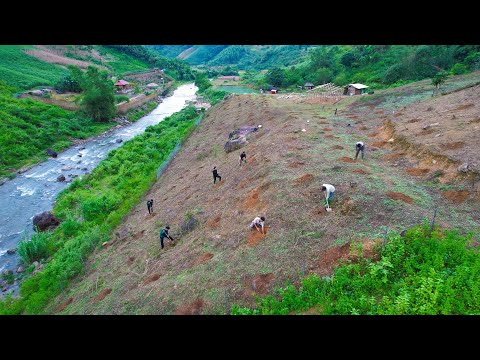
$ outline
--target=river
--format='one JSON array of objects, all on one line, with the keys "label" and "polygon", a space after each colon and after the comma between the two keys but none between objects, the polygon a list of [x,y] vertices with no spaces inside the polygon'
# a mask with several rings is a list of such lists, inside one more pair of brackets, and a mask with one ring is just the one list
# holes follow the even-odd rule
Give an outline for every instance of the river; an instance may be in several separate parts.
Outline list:
[{"label": "river", "polygon": [[[16,247],[17,243],[25,237],[29,237],[33,232],[32,219],[36,214],[53,209],[55,199],[59,192],[68,186],[71,179],[90,173],[111,150],[120,147],[124,142],[145,131],[147,127],[156,124],[187,106],[187,102],[195,99],[198,88],[193,84],[186,84],[178,87],[171,96],[167,97],[150,113],[130,125],[115,129],[79,145],[74,146],[60,153],[57,158],[52,158],[32,168],[0,186],[0,273],[5,270],[11,270],[15,271],[19,264],[19,257],[15,254],[8,254],[7,250]],[[57,177],[62,174],[66,177],[66,182],[58,182]],[[119,138],[123,142],[116,142]]]}]

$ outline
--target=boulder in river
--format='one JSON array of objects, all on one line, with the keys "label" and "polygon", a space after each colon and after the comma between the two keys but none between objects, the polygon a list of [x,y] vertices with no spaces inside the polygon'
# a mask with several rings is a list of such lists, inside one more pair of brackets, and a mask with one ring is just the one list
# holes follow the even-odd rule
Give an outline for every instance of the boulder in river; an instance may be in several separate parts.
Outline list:
[{"label": "boulder in river", "polygon": [[33,220],[33,224],[34,230],[37,230],[42,232],[48,230],[52,230],[57,227],[60,223],[59,219],[54,216],[50,211],[46,211],[41,213],[34,216]]},{"label": "boulder in river", "polygon": [[16,251],[16,248],[11,248],[13,249],[8,249],[7,252],[7,254],[11,255],[16,253],[17,249]]},{"label": "boulder in river", "polygon": [[66,179],[64,175],[61,175],[57,177],[57,181],[60,182],[66,181],[64,180]]},{"label": "boulder in river", "polygon": [[47,149],[46,150],[47,155],[55,158],[58,156],[57,152],[56,152],[53,150],[49,148]]},{"label": "boulder in river", "polygon": [[116,142],[119,143],[123,142],[123,140],[119,138],[120,139],[116,139]]}]

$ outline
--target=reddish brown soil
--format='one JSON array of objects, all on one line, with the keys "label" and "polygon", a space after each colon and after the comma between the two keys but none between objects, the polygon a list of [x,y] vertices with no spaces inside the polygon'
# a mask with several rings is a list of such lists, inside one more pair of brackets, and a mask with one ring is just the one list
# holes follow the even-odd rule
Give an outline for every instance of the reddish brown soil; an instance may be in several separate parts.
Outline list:
[{"label": "reddish brown soil", "polygon": [[350,250],[350,243],[347,243],[339,247],[335,247],[331,248],[324,252],[318,261],[313,267],[312,271],[322,276],[329,275],[332,271],[338,264],[342,260],[346,261],[348,258]]},{"label": "reddish brown soil", "polygon": [[388,197],[394,200],[400,200],[409,204],[413,202],[413,199],[410,197],[404,194],[390,191],[385,194],[388,196]]},{"label": "reddish brown soil", "polygon": [[357,115],[353,115],[348,117],[351,119],[356,119],[359,117]]},{"label": "reddish brown soil", "polygon": [[314,175],[312,174],[305,174],[298,178],[294,181],[295,185],[302,185],[310,182],[313,181],[314,177]]},{"label": "reddish brown soil", "polygon": [[367,137],[373,138],[377,136],[378,134],[378,132],[374,132],[366,135],[369,136]]},{"label": "reddish brown soil", "polygon": [[415,118],[412,119],[406,122],[409,123],[415,123],[421,121],[421,119]]},{"label": "reddish brown soil", "polygon": [[409,168],[405,170],[407,173],[413,176],[421,176],[427,174],[430,170],[426,168]]},{"label": "reddish brown soil", "polygon": [[403,113],[402,112],[398,112],[394,114],[394,117],[398,117],[403,115]]},{"label": "reddish brown soil", "polygon": [[289,168],[297,168],[306,164],[305,163],[304,161],[292,161],[294,162],[290,162],[288,165]]},{"label": "reddish brown soil", "polygon": [[203,300],[201,299],[196,299],[196,300],[189,304],[181,306],[175,311],[175,315],[197,315],[201,314],[202,308],[203,308],[205,304]]},{"label": "reddish brown soil", "polygon": [[207,262],[214,256],[212,253],[208,253],[208,252],[199,256],[193,261],[192,266],[193,266],[206,263]]},{"label": "reddish brown soil", "polygon": [[339,161],[349,163],[355,163],[355,160],[347,157],[343,157],[338,159],[337,160]]},{"label": "reddish brown soil", "polygon": [[365,126],[362,126],[358,129],[363,130],[368,130],[369,128]]},{"label": "reddish brown soil", "polygon": [[401,158],[405,156],[405,154],[403,153],[395,153],[397,154],[392,154],[384,155],[382,158],[382,159],[387,160],[396,160]]},{"label": "reddish brown soil", "polygon": [[378,148],[382,148],[387,145],[387,143],[383,141],[378,141],[380,142],[375,142],[371,144],[371,146],[378,147]]},{"label": "reddish brown soil", "polygon": [[465,143],[462,141],[457,141],[459,142],[454,142],[445,144],[444,147],[449,150],[452,150],[461,148],[465,146]]},{"label": "reddish brown soil", "polygon": [[334,138],[334,135],[329,134],[329,135],[324,136],[327,138]]},{"label": "reddish brown soil", "polygon": [[362,169],[354,169],[352,172],[354,173],[361,174],[363,175],[370,174],[370,173]]},{"label": "reddish brown soil", "polygon": [[333,148],[331,149],[340,150],[344,149],[344,147],[339,145],[335,145],[331,147]]},{"label": "reddish brown soil", "polygon": [[323,131],[331,131],[331,129],[329,128],[323,128]]},{"label": "reddish brown soil", "polygon": [[319,124],[325,124],[329,125],[329,122],[328,122],[323,121],[319,122]]},{"label": "reddish brown soil", "polygon": [[218,227],[221,219],[221,215],[219,215],[214,218],[207,221],[207,225],[212,228],[214,228]]},{"label": "reddish brown soil", "polygon": [[59,305],[59,307],[57,309],[58,312],[60,312],[64,310],[65,310],[65,308],[73,302],[73,298],[71,296],[70,298],[66,300],[66,301]]},{"label": "reddish brown soil", "polygon": [[143,285],[147,285],[158,280],[159,279],[161,275],[157,273],[154,273],[147,277],[143,283]]},{"label": "reddish brown soil", "polygon": [[249,209],[255,208],[258,202],[259,193],[259,189],[254,189],[248,194],[247,198],[244,203],[244,208]]},{"label": "reddish brown soil", "polygon": [[273,273],[267,273],[269,274],[264,274],[256,275],[254,278],[252,282],[252,287],[255,292],[259,294],[265,294],[269,291],[268,290],[270,284],[274,278],[274,277]]},{"label": "reddish brown soil", "polygon": [[384,110],[378,110],[373,113],[375,114],[383,114],[384,112]]},{"label": "reddish brown soil", "polygon": [[459,191],[455,190],[451,190],[449,191],[444,191],[442,194],[444,197],[450,200],[455,204],[459,204],[463,202],[467,199],[469,195],[469,191],[465,190],[461,190]]},{"label": "reddish brown soil", "polygon": [[269,227],[265,226],[265,234],[263,234],[255,229],[251,230],[250,231],[247,242],[247,245],[251,247],[256,246],[265,238],[268,233],[268,228]]},{"label": "reddish brown soil", "polygon": [[463,104],[458,106],[455,110],[461,110],[469,108],[474,106],[476,104],[472,103],[468,103],[470,104]]},{"label": "reddish brown soil", "polygon": [[422,128],[422,131],[418,133],[418,135],[423,136],[431,134],[435,132],[435,130],[434,129],[430,129],[424,130]]},{"label": "reddish brown soil", "polygon": [[135,257],[133,256],[129,256],[127,262],[127,263],[129,266],[132,265],[135,260]]},{"label": "reddish brown soil", "polygon": [[112,290],[111,288],[108,288],[103,290],[94,298],[94,302],[101,301],[109,294],[113,291]]}]

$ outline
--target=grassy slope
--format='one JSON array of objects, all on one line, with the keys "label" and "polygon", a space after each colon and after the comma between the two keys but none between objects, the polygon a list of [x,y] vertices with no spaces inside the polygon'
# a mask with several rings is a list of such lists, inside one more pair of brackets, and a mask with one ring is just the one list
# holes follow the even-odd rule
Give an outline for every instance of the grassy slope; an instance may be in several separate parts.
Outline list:
[{"label": "grassy slope", "polygon": [[[434,207],[438,205],[437,224],[480,231],[478,203],[472,194],[462,203],[456,205],[442,195],[446,185],[451,189],[465,189],[462,182],[441,183],[406,174],[406,166],[415,167],[421,160],[404,153],[405,162],[399,164],[383,156],[400,152],[393,145],[385,144],[373,151],[372,143],[381,141],[380,135],[372,135],[372,131],[378,129],[382,120],[375,110],[386,112],[420,101],[431,100],[429,84],[407,86],[394,104],[388,96],[390,89],[378,93],[379,101],[374,107],[366,107],[360,97],[351,97],[335,105],[318,105],[300,104],[270,96],[247,95],[235,96],[214,108],[173,161],[165,173],[143,198],[155,199],[154,216],[148,216],[144,203],[137,206],[118,229],[117,241],[113,246],[99,250],[87,261],[86,274],[49,306],[49,312],[59,312],[59,304],[67,302],[62,313],[91,314],[131,313],[140,314],[203,313],[225,313],[225,293],[230,304],[253,305],[255,294],[265,294],[276,286],[283,286],[287,280],[299,285],[301,268],[307,273],[326,273],[333,266],[324,262],[325,252],[355,240],[361,241],[381,239],[385,226],[399,231],[417,224],[425,217],[431,217]],[[264,125],[246,147],[248,165],[238,168],[238,151],[226,154],[222,148],[230,133],[237,125]],[[192,232],[181,235],[175,247],[167,245],[166,250],[159,251],[158,232],[163,224],[170,223],[172,236],[179,234],[181,225],[193,213],[200,223]],[[322,183],[333,183],[337,189],[332,214],[321,211],[321,187]],[[267,217],[268,233],[264,238],[248,231],[249,222],[260,213]],[[365,141],[369,147],[365,161],[350,163],[338,159],[352,157],[354,145],[357,140]],[[402,193],[412,198],[412,204],[387,197],[388,191]],[[216,165],[223,181],[214,186],[211,177],[211,168]],[[463,84],[464,78],[450,83],[451,88]],[[112,291],[102,299],[94,298],[108,289]],[[352,128],[346,125],[361,119],[362,123]],[[339,116],[333,116],[334,108],[339,108]]]},{"label": "grassy slope", "polygon": [[[64,67],[44,62],[21,51],[33,46],[1,45],[0,50],[0,79],[10,86],[0,85],[0,98],[3,106],[0,110],[1,123],[0,144],[0,177],[8,175],[25,165],[34,164],[46,159],[45,149],[52,148],[56,151],[60,151],[72,145],[72,139],[83,139],[99,134],[117,124],[115,123],[96,123],[91,120],[82,118],[70,111],[64,110],[54,105],[49,105],[29,99],[17,99],[12,96],[17,90],[24,90],[39,85],[54,85],[62,76],[69,72]],[[146,63],[131,56],[111,49],[95,45],[94,47],[111,60],[104,64],[117,73],[144,70],[150,68]]]},{"label": "grassy slope", "polygon": [[0,81],[3,81],[10,85],[25,90],[40,85],[52,85],[60,79],[60,77],[69,72],[63,67],[44,62],[34,57],[23,52],[22,50],[33,48],[33,46],[15,45],[0,45]]},{"label": "grassy slope", "polygon": [[79,117],[73,112],[62,109],[56,106],[29,99],[17,99],[11,95],[16,89],[0,84],[0,101],[3,105],[0,109],[0,177],[7,175],[23,166],[37,163],[47,158],[45,150],[49,148],[59,151],[72,145],[72,139],[83,139],[102,132],[113,126],[107,123],[97,123],[91,120]]}]

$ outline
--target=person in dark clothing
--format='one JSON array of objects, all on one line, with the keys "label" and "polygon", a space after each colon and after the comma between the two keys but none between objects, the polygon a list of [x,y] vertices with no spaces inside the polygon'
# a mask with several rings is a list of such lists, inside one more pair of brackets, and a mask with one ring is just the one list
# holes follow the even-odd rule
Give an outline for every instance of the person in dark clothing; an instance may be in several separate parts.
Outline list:
[{"label": "person in dark clothing", "polygon": [[360,151],[361,151],[362,155],[361,156],[363,161],[364,157],[364,154],[365,146],[363,142],[360,141],[356,143],[356,151],[355,160],[356,160]]},{"label": "person in dark clothing", "polygon": [[246,154],[244,150],[240,155],[239,163],[240,167],[242,164],[242,162],[246,163]]},{"label": "person in dark clothing", "polygon": [[219,178],[219,181],[221,181],[221,177],[218,173],[217,168],[216,170],[216,166],[215,166],[212,171],[214,180],[214,184],[216,183],[216,179]]},{"label": "person in dark clothing", "polygon": [[337,109],[336,107],[334,115],[337,115]]},{"label": "person in dark clothing", "polygon": [[147,207],[149,214],[152,214],[153,212],[153,199],[149,199],[151,200],[147,200]]},{"label": "person in dark clothing", "polygon": [[171,242],[174,243],[174,241],[173,237],[170,236],[168,232],[170,228],[168,225],[161,229],[160,234],[160,242],[162,250],[164,248],[164,244],[163,242],[164,238],[166,238],[170,239]]}]

